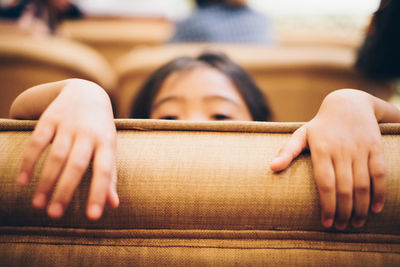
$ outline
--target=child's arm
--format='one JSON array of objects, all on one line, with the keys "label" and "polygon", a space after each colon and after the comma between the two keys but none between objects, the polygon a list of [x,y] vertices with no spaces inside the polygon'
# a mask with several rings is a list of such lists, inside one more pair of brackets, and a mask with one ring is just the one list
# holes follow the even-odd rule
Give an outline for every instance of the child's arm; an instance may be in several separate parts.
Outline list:
[{"label": "child's arm", "polygon": [[351,222],[354,227],[360,227],[364,225],[370,204],[373,212],[378,213],[383,209],[386,188],[385,173],[385,163],[381,138],[378,122],[400,122],[400,111],[388,103],[364,92],[350,89],[342,89],[329,94],[324,100],[316,116],[309,122],[295,132],[287,143],[281,150],[270,166],[273,171],[279,171],[285,169],[304,149],[309,148],[314,169],[314,175],[319,193],[322,210],[321,215],[322,224],[326,227],[330,227],[334,224],[337,229],[342,230],[346,228],[353,211],[354,212]]},{"label": "child's arm", "polygon": [[16,181],[21,185],[28,184],[36,163],[45,148],[52,144],[41,174],[32,202],[35,208],[42,209],[49,203],[47,210],[48,215],[53,218],[58,218],[62,216],[91,160],[93,157],[93,175],[88,202],[87,211],[88,218],[95,220],[100,218],[106,201],[113,207],[117,207],[119,203],[116,187],[116,132],[110,99],[103,89],[96,84],[85,80],[72,79],[40,85],[30,88],[17,97],[10,109],[10,117],[17,119],[35,119],[40,118],[25,151],[20,172]]}]

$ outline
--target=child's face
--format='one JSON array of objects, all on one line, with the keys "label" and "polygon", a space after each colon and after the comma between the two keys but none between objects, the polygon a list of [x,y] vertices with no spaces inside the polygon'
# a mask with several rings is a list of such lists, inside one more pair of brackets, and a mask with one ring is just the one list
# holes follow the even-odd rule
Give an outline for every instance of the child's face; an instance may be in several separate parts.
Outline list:
[{"label": "child's face", "polygon": [[172,73],[164,82],[153,103],[150,118],[155,119],[189,120],[194,121],[227,120],[232,120],[251,121],[252,117],[246,104],[233,84],[225,75],[214,69],[202,66],[185,71]]}]

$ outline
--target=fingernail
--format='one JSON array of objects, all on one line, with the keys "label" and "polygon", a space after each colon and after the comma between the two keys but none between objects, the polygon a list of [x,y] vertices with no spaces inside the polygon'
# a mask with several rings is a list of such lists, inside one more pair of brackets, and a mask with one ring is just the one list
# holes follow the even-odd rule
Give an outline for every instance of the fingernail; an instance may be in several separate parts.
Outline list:
[{"label": "fingernail", "polygon": [[382,202],[376,202],[378,203],[374,203],[372,207],[372,211],[375,213],[380,213],[382,211],[383,207],[384,206]]},{"label": "fingernail", "polygon": [[42,193],[38,194],[36,194],[33,199],[32,203],[34,207],[35,208],[39,209],[43,209],[45,207],[46,203],[46,195]]},{"label": "fingernail", "polygon": [[115,201],[115,207],[114,205],[115,208],[118,207],[120,202],[119,197],[116,191],[113,192],[113,193]]},{"label": "fingernail", "polygon": [[48,214],[51,218],[59,218],[63,215],[64,209],[62,204],[57,202],[49,205],[47,212]]},{"label": "fingernail", "polygon": [[278,155],[277,157],[276,157],[272,160],[271,164],[275,164],[275,163],[279,162],[280,158]]},{"label": "fingernail", "polygon": [[329,228],[332,227],[333,223],[333,219],[329,218],[328,219],[324,219],[323,218],[322,223],[325,228]]},{"label": "fingernail", "polygon": [[365,219],[361,218],[356,218],[352,220],[352,223],[353,227],[358,228],[362,227],[365,223]]},{"label": "fingernail", "polygon": [[337,222],[335,224],[335,228],[338,230],[342,230],[346,229],[347,225],[347,223]]},{"label": "fingernail", "polygon": [[88,215],[89,219],[94,220],[96,220],[100,218],[102,214],[102,209],[98,204],[94,204],[90,206],[88,211]]},{"label": "fingernail", "polygon": [[18,184],[24,186],[22,185],[26,185],[28,184],[28,180],[29,178],[27,173],[26,172],[22,172],[18,175],[17,180],[17,182]]}]

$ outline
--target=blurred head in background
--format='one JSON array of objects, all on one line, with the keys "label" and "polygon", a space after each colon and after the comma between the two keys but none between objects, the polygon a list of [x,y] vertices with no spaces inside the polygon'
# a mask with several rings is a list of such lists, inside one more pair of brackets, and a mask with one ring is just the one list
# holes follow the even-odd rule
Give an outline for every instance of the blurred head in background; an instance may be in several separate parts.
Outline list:
[{"label": "blurred head in background", "polygon": [[131,118],[142,118],[203,121],[216,120],[265,121],[271,119],[271,113],[264,97],[260,90],[244,70],[225,55],[218,53],[204,53],[197,57],[179,57],[164,65],[154,72],[141,88],[133,104]]},{"label": "blurred head in background", "polygon": [[17,21],[19,28],[26,32],[35,35],[46,35],[55,33],[57,26],[65,19],[72,19],[81,18],[83,15],[79,8],[73,4],[70,0],[22,0],[18,1],[14,1],[5,7],[0,9],[0,17]]},{"label": "blurred head in background", "polygon": [[268,45],[272,45],[276,43],[276,39],[272,21],[264,14],[250,8],[245,0],[196,0],[197,8],[186,18],[176,23],[175,32],[170,41],[175,43],[180,42],[191,42],[246,43],[250,43]]},{"label": "blurred head in background", "polygon": [[400,78],[400,0],[382,0],[379,8],[373,15],[370,26],[368,30],[367,35],[359,51],[356,67],[368,77],[376,79],[386,79],[388,80]]},{"label": "blurred head in background", "polygon": [[209,5],[224,5],[236,7],[240,7],[247,6],[247,1],[245,0],[196,0],[196,3],[199,7]]}]

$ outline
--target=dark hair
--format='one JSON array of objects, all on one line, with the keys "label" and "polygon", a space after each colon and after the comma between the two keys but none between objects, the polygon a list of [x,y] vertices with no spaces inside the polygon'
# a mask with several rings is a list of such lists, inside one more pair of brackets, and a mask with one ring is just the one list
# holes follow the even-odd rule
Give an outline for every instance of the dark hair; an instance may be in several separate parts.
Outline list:
[{"label": "dark hair", "polygon": [[400,15],[400,1],[382,0],[379,10],[374,13],[369,30],[363,44],[362,45],[359,50],[355,66],[359,70],[367,76],[374,79],[395,79],[400,77],[400,68],[399,64],[400,58],[400,36],[399,31]]},{"label": "dark hair", "polygon": [[163,83],[172,73],[190,69],[199,66],[205,66],[213,68],[217,70],[228,77],[233,83],[246,104],[254,121],[266,121],[271,119],[272,115],[267,103],[266,99],[260,90],[243,68],[242,68],[231,60],[224,54],[220,53],[208,52],[202,54],[195,58],[187,56],[177,58],[162,66],[154,72],[142,86],[134,101],[131,111],[131,118],[141,118],[145,119],[150,117],[151,110],[153,102]]},{"label": "dark hair", "polygon": [[196,4],[198,7],[202,7],[212,5],[222,5],[234,7],[243,7],[247,5],[246,0],[195,0]]}]

